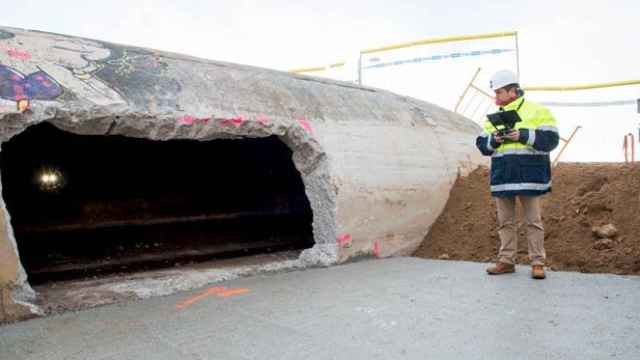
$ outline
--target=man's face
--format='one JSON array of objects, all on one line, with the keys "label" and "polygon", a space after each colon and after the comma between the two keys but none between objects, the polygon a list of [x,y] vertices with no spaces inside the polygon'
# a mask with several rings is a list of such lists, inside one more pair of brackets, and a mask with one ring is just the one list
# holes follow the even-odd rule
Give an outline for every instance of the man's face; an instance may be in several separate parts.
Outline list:
[{"label": "man's face", "polygon": [[512,88],[508,90],[505,88],[501,88],[496,90],[495,89],[495,94],[496,104],[500,106],[502,106],[508,104],[517,98],[516,88]]}]

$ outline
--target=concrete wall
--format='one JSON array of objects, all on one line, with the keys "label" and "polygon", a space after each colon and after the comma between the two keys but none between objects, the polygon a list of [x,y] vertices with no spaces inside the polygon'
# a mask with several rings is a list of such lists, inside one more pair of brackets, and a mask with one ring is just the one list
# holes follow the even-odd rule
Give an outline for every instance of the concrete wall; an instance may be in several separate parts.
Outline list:
[{"label": "concrete wall", "polygon": [[[482,161],[472,143],[480,128],[469,120],[431,104],[382,90],[262,69],[54,34],[0,27],[0,142],[7,141],[33,124],[47,121],[64,130],[80,134],[118,134],[155,140],[178,139],[206,140],[277,135],[293,150],[294,163],[301,173],[312,208],[315,246],[302,254],[300,260],[307,264],[329,265],[362,255],[388,256],[410,254],[416,249],[443,208],[456,175],[465,175]],[[4,295],[0,312],[21,317],[33,296],[22,268],[3,200],[0,216],[0,286]]]}]

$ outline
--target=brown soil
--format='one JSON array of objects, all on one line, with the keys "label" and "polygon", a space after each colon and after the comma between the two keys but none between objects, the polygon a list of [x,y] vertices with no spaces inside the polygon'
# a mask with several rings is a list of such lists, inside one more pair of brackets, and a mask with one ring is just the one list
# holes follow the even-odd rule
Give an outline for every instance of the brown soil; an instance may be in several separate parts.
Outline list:
[{"label": "brown soil", "polygon": [[[640,275],[640,165],[590,163],[586,164],[564,163],[553,169],[553,192],[543,197],[543,221],[545,225],[545,247],[547,254],[547,265],[553,270],[559,270]],[[414,255],[418,257],[488,262],[496,260],[499,243],[496,216],[496,208],[489,191],[489,170],[481,167],[465,178],[459,178],[451,192],[451,196],[444,210]],[[613,224],[619,231],[610,241],[599,240],[592,232],[592,227]],[[519,221],[519,263],[528,264],[527,247],[523,223]]]}]

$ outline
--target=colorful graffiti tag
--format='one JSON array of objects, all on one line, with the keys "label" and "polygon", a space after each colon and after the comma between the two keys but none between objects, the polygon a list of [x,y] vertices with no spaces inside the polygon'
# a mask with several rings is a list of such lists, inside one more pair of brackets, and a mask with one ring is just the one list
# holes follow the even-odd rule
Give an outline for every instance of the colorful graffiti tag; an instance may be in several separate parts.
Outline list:
[{"label": "colorful graffiti tag", "polygon": [[209,122],[210,118],[205,118],[197,117],[189,115],[183,115],[185,116],[181,116],[176,119],[178,125],[189,125],[200,124],[205,124]]},{"label": "colorful graffiti tag", "polygon": [[[15,101],[20,112],[28,109],[33,100],[65,101],[80,99],[92,102],[96,105],[109,106],[119,104],[128,104],[140,110],[179,110],[178,95],[182,89],[179,82],[167,74],[168,66],[162,57],[152,51],[93,40],[67,37],[48,33],[38,33],[48,41],[34,42],[29,31],[9,29],[0,29],[0,99]],[[40,58],[34,54],[42,53],[47,50],[48,58]]]},{"label": "colorful graffiti tag", "polygon": [[62,86],[54,79],[45,72],[41,70],[30,74],[26,76],[13,68],[0,64],[0,98],[15,101],[19,111],[23,112],[29,109],[31,100],[52,100],[58,97],[63,91]]},{"label": "colorful graffiti tag", "polygon": [[177,100],[177,95],[181,90],[181,85],[174,79],[166,76],[168,65],[152,52],[146,50],[121,47],[121,46],[107,43],[103,43],[104,47],[110,50],[110,54],[108,58],[97,61],[97,69],[92,74],[116,91],[128,102],[138,108],[149,110],[153,107],[162,108],[178,109]]},{"label": "colorful graffiti tag", "polygon": [[9,32],[4,30],[0,30],[0,40],[2,40],[9,39],[14,37],[14,34],[13,34]]}]

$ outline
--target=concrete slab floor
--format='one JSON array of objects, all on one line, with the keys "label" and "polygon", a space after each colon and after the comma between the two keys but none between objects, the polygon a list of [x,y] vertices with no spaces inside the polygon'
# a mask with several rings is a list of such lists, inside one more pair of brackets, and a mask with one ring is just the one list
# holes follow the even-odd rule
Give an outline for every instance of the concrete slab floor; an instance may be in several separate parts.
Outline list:
[{"label": "concrete slab floor", "polygon": [[366,261],[328,268],[250,277],[212,285],[200,290],[28,321],[0,327],[0,359],[12,359],[323,359],[639,359],[640,354],[640,277],[553,272],[543,282],[529,279],[529,267],[520,267],[516,274],[493,277],[484,274],[485,264],[426,260],[413,258],[395,258],[384,260]]}]

